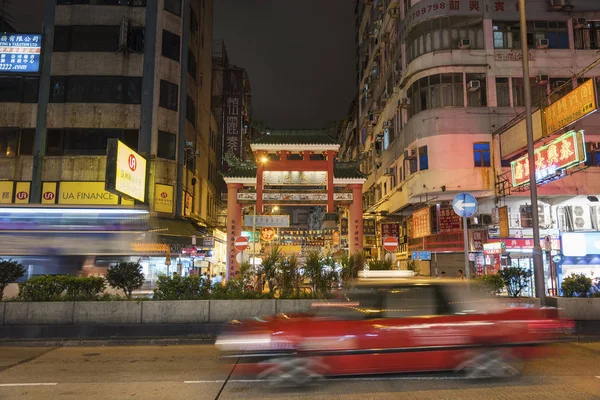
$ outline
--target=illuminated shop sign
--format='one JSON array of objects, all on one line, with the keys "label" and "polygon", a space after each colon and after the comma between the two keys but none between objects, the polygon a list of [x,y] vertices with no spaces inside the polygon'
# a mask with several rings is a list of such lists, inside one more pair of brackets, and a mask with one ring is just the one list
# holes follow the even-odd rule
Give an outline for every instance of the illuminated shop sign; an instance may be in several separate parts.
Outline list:
[{"label": "illuminated shop sign", "polygon": [[0,72],[19,73],[35,73],[39,72],[41,49],[41,45],[42,39],[40,34],[0,33]]},{"label": "illuminated shop sign", "polygon": [[[552,179],[559,176],[562,171],[586,161],[586,156],[583,131],[570,131],[544,146],[538,148],[534,151],[536,167],[536,182]],[[522,157],[512,162],[511,163],[512,181],[514,187],[525,185],[530,182],[529,158],[527,154]]]},{"label": "illuminated shop sign", "polygon": [[578,233],[562,233],[562,252],[565,257],[583,257],[591,255],[600,255],[600,232],[588,232],[582,233],[576,232]]},{"label": "illuminated shop sign", "polygon": [[506,244],[503,242],[495,242],[493,243],[487,243],[483,244],[483,246],[484,254],[489,255],[499,254],[503,254],[506,249]]},{"label": "illuminated shop sign", "polygon": [[146,160],[137,153],[120,141],[116,139],[108,139],[107,148],[106,184],[105,189],[110,192],[141,201],[145,201],[146,175]]},{"label": "illuminated shop sign", "polygon": [[596,111],[597,107],[595,87],[595,83],[594,79],[589,79],[574,90],[553,103],[544,110],[545,132],[546,137],[557,131]]}]

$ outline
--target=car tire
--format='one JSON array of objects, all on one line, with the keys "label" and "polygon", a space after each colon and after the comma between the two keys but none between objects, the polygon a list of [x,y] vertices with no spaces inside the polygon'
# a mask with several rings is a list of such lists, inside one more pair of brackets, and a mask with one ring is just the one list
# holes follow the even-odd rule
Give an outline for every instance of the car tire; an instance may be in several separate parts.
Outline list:
[{"label": "car tire", "polygon": [[513,357],[510,351],[502,350],[484,350],[470,353],[467,357],[465,362],[460,365],[457,369],[458,372],[462,372],[467,379],[504,378],[512,377],[520,375],[522,371],[522,364],[520,359]]},{"label": "car tire", "polygon": [[280,387],[281,386],[301,386],[317,382],[323,379],[323,375],[317,371],[321,370],[320,362],[310,357],[282,357],[268,360],[265,364],[269,365],[257,378],[267,380],[270,386]]}]

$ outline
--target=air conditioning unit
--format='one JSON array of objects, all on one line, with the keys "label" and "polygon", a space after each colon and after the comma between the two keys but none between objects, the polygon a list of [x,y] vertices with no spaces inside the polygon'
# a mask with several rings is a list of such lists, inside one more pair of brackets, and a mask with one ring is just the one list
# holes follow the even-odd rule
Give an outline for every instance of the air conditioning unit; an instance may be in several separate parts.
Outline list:
[{"label": "air conditioning unit", "polygon": [[549,80],[549,75],[538,75],[536,78],[536,83],[541,84],[547,84]]},{"label": "air conditioning unit", "polygon": [[128,18],[127,17],[123,17],[121,22],[119,36],[119,46],[118,51],[121,52],[125,52],[125,54],[128,50],[128,42],[130,22]]},{"label": "air conditioning unit", "polygon": [[391,18],[398,18],[400,13],[399,14],[399,9],[396,5],[396,7],[394,7],[389,10],[389,14]]},{"label": "air conditioning unit", "polygon": [[396,175],[395,174],[395,168],[386,168],[385,171],[385,175],[392,176]]},{"label": "air conditioning unit", "polygon": [[490,214],[480,214],[478,219],[478,223],[481,225],[488,225],[492,224],[492,215]]},{"label": "air conditioning unit", "polygon": [[403,108],[407,108],[409,107],[411,103],[409,98],[403,98],[399,100],[399,106]]},{"label": "air conditioning unit", "polygon": [[459,42],[459,48],[462,49],[469,49],[471,46],[471,41],[468,39],[461,39]]},{"label": "air conditioning unit", "polygon": [[565,0],[549,0],[549,6],[551,10],[562,10],[565,5],[567,5],[567,1]]},{"label": "air conditioning unit", "polygon": [[411,157],[415,157],[417,154],[417,149],[413,149],[411,150],[410,151],[410,155]]},{"label": "air conditioning unit", "polygon": [[573,21],[573,26],[575,29],[579,29],[583,28],[586,24],[587,22],[585,18],[574,18]]},{"label": "air conditioning unit", "polygon": [[467,83],[467,90],[470,92],[474,92],[480,90],[481,84],[482,83],[478,80],[474,80]]},{"label": "air conditioning unit", "polygon": [[391,122],[389,119],[387,122],[386,120],[383,124],[383,128],[389,128],[391,126]]},{"label": "air conditioning unit", "polygon": [[379,134],[377,134],[375,138],[376,141],[383,141],[384,137],[385,136],[381,133]]},{"label": "air conditioning unit", "polygon": [[549,45],[549,40],[547,39],[538,39],[536,45],[537,49],[548,49]]},{"label": "air conditioning unit", "polygon": [[554,87],[552,88],[559,88],[561,87],[567,83],[567,81],[555,81],[552,86]]}]

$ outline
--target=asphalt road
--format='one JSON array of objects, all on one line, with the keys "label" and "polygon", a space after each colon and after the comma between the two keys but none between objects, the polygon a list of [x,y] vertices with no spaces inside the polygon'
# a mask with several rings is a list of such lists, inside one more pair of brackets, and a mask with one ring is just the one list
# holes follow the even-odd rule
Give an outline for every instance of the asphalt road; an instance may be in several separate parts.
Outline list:
[{"label": "asphalt road", "polygon": [[600,399],[600,343],[569,343],[554,346],[557,352],[548,358],[527,363],[522,377],[499,381],[469,381],[450,374],[330,379],[318,386],[292,389],[271,389],[264,382],[241,379],[232,374],[231,367],[220,364],[215,348],[211,345],[34,348],[30,347],[0,347],[0,399],[135,399],[329,399],[432,399],[436,400],[455,399],[557,399]]}]

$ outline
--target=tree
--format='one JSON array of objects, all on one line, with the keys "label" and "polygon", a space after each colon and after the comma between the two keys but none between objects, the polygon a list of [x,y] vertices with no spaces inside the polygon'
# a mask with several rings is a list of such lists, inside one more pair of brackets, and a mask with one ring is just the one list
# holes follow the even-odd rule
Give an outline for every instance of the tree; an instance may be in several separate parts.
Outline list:
[{"label": "tree", "polygon": [[482,284],[488,288],[491,294],[495,295],[499,293],[505,287],[505,283],[502,277],[498,274],[490,274],[482,276],[478,279]]},{"label": "tree", "polygon": [[522,268],[516,267],[506,267],[500,270],[499,274],[502,278],[507,288],[508,295],[512,297],[517,297],[521,294],[522,290],[528,286],[532,274],[531,270],[527,270]]},{"label": "tree", "polygon": [[0,300],[2,300],[4,291],[8,284],[14,282],[25,275],[25,270],[21,264],[16,261],[10,260],[4,260],[0,259]]},{"label": "tree", "polygon": [[123,262],[109,268],[106,275],[106,279],[111,287],[124,290],[126,296],[130,299],[133,291],[142,287],[145,279],[140,262]]},{"label": "tree", "polygon": [[[265,276],[267,282],[271,283],[276,274],[276,270],[278,265],[281,260],[281,251],[280,246],[276,244],[271,247],[271,250],[267,257],[262,261],[261,266],[262,272]],[[273,291],[273,287],[268,288],[272,294]]]},{"label": "tree", "polygon": [[561,288],[565,297],[587,297],[592,287],[592,280],[588,277],[583,274],[573,274],[563,279],[561,284]]},{"label": "tree", "polygon": [[301,280],[301,277],[298,270],[298,264],[296,254],[292,254],[286,261],[282,262],[281,269],[281,278],[279,283],[280,289],[280,296],[285,298],[291,296],[294,292],[298,292]]}]

